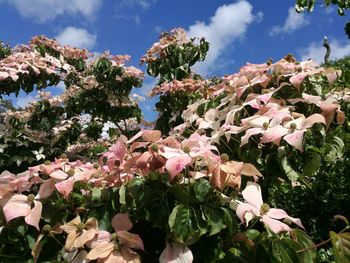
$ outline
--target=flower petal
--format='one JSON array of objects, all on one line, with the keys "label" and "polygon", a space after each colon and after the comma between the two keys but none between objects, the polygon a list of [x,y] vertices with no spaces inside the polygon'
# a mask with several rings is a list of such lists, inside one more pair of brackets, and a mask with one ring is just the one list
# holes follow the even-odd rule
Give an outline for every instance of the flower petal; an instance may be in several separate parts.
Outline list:
[{"label": "flower petal", "polygon": [[111,223],[113,227],[116,232],[121,231],[129,231],[132,227],[133,225],[129,218],[128,214],[126,213],[117,213],[112,219]]},{"label": "flower petal", "polygon": [[253,206],[257,209],[260,210],[260,208],[263,203],[261,189],[259,184],[252,182],[247,182],[247,186],[246,187],[242,192],[242,194],[247,203]]},{"label": "flower petal", "polygon": [[131,248],[143,250],[144,252],[144,247],[143,242],[139,235],[130,233],[125,231],[118,231],[117,234],[120,244],[125,245]]},{"label": "flower petal", "polygon": [[34,205],[33,210],[32,208],[30,212],[25,218],[25,222],[29,225],[31,225],[34,226],[37,230],[41,230],[39,228],[39,222],[41,217],[42,207],[42,203],[37,201],[34,201]]},{"label": "flower petal", "polygon": [[191,263],[193,260],[193,255],[190,249],[187,247],[181,244],[177,243],[166,243],[166,246],[163,251],[160,255],[159,260],[160,263]]},{"label": "flower petal", "polygon": [[161,137],[161,132],[158,130],[143,130],[142,133],[142,137],[144,141],[150,142],[154,142],[158,141]]},{"label": "flower petal", "polygon": [[268,216],[275,219],[287,219],[294,223],[300,227],[304,229],[304,225],[303,227],[301,220],[298,218],[294,218],[289,216],[285,211],[281,209],[272,208],[268,210],[267,216]]},{"label": "flower petal", "polygon": [[0,201],[4,201],[3,210],[4,215],[7,222],[8,222],[15,218],[22,216],[27,216],[31,211],[31,203],[27,200],[27,196],[23,195],[15,194],[17,195],[13,195],[6,200],[6,198],[4,198]]},{"label": "flower petal", "polygon": [[302,124],[302,129],[305,129],[310,128],[316,123],[321,123],[326,124],[326,122],[325,117],[320,114],[313,114],[304,120]]},{"label": "flower petal", "polygon": [[90,260],[95,260],[98,258],[105,258],[111,254],[114,249],[115,246],[114,243],[109,243],[103,242],[98,244],[93,248],[91,249],[86,258]]},{"label": "flower petal", "polygon": [[108,231],[100,230],[99,230],[97,235],[91,240],[86,243],[86,245],[90,248],[91,248],[95,247],[98,243],[102,243],[103,242],[108,243],[111,239],[111,235]]},{"label": "flower petal", "polygon": [[170,176],[170,181],[172,181],[177,174],[181,173],[185,166],[189,164],[192,160],[187,154],[183,154],[183,155],[175,157],[172,158],[167,160],[165,168],[166,168]]},{"label": "flower petal", "polygon": [[247,212],[257,215],[255,216],[259,216],[259,210],[255,207],[249,204],[245,203],[241,203],[237,205],[236,213],[237,217],[241,220],[242,223],[247,224],[250,222],[246,222],[246,220],[245,216]]},{"label": "flower petal", "polygon": [[277,234],[281,232],[289,232],[290,230],[289,226],[284,223],[280,222],[281,221],[268,217],[270,216],[264,215],[263,214],[261,221],[273,232]]},{"label": "flower petal", "polygon": [[188,247],[178,243],[166,243],[166,247],[165,248],[162,252],[159,258],[159,262],[162,263],[191,263],[193,260],[193,255],[191,251]]},{"label": "flower petal", "polygon": [[286,142],[300,151],[303,151],[303,136],[306,130],[303,130],[299,131],[295,131],[292,133],[287,135],[283,138]]},{"label": "flower petal", "polygon": [[271,128],[269,128],[264,132],[262,137],[261,139],[261,143],[267,143],[276,141],[280,140],[283,136],[287,134],[289,130],[280,125],[278,125]]},{"label": "flower petal", "polygon": [[61,180],[65,180],[68,176],[69,175],[61,170],[56,170],[49,174],[50,177]]},{"label": "flower petal", "polygon": [[247,143],[248,143],[250,137],[254,135],[260,134],[264,132],[264,129],[260,128],[251,128],[247,130],[244,136],[241,137],[241,146]]},{"label": "flower petal", "polygon": [[72,220],[69,222],[59,227],[62,229],[62,230],[69,234],[71,232],[75,232],[77,230],[77,226],[80,222],[81,224],[81,220],[79,216],[76,217]]},{"label": "flower petal", "polygon": [[55,184],[55,186],[58,192],[59,192],[66,198],[68,197],[70,193],[73,189],[74,183],[74,178],[68,178],[68,179]]},{"label": "flower petal", "polygon": [[38,199],[44,199],[50,196],[55,189],[55,183],[53,179],[51,178],[45,181],[40,186],[38,193],[35,198]]},{"label": "flower petal", "polygon": [[87,242],[92,240],[98,233],[99,232],[95,229],[91,228],[91,229],[85,231],[79,236],[74,240],[74,248],[80,248],[84,246]]}]

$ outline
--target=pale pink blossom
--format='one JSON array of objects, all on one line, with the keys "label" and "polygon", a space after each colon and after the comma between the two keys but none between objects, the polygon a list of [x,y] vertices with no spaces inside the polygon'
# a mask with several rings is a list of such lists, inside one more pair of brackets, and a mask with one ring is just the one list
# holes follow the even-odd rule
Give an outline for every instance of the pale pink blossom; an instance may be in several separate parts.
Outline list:
[{"label": "pale pink blossom", "polygon": [[260,221],[264,223],[271,231],[277,234],[281,232],[290,232],[290,227],[286,224],[278,220],[284,219],[294,223],[300,227],[304,228],[299,218],[295,218],[291,217],[283,210],[274,208],[270,208],[268,205],[263,203],[262,195],[260,186],[256,183],[252,182],[248,182],[246,188],[242,192],[243,197],[247,203],[239,203],[237,207],[236,213],[242,223],[248,225],[249,221],[255,216],[260,218]]},{"label": "pale pink blossom", "polygon": [[182,244],[176,243],[168,243],[167,241],[166,245],[159,258],[159,262],[162,263],[189,263],[193,262],[193,255],[190,249],[186,246]]},{"label": "pale pink blossom", "polygon": [[42,207],[41,202],[35,200],[35,196],[29,196],[18,194],[10,194],[0,199],[0,205],[3,209],[3,211],[6,221],[9,222],[13,219],[19,217],[23,216],[27,224],[33,226],[39,230],[39,222],[41,217]]}]

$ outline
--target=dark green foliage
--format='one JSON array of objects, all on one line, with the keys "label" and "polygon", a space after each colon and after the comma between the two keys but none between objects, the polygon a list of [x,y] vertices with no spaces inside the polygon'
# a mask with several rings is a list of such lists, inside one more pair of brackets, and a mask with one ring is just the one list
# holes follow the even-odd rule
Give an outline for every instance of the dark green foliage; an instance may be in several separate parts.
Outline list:
[{"label": "dark green foliage", "polygon": [[0,60],[5,58],[6,57],[11,54],[11,49],[9,45],[10,44],[4,44],[4,43],[0,41]]},{"label": "dark green foliage", "polygon": [[[337,6],[338,10],[337,8],[338,13],[340,16],[344,16],[345,14],[345,10],[350,8],[350,1],[346,0],[322,0],[322,5],[327,7],[330,6]],[[296,0],[296,2],[295,7],[297,12],[301,12],[305,10],[307,10],[309,12],[313,11],[315,4],[319,4],[317,1],[313,0]]]},{"label": "dark green foliage", "polygon": [[[196,100],[202,96],[198,93],[191,93],[177,92],[174,94],[167,94],[159,96],[159,102],[155,103],[156,109],[161,113],[157,119],[155,128],[162,131],[163,134],[168,134],[171,128],[175,127],[183,122],[181,115],[182,111],[186,109],[188,105]],[[181,113],[174,118],[173,113]]]},{"label": "dark green foliage", "polygon": [[[195,44],[194,39],[186,43],[183,43],[181,46],[173,43],[167,46],[164,51],[162,56],[160,56],[155,60],[151,62],[147,62],[147,73],[154,77],[160,76],[159,84],[173,80],[180,80],[191,77],[191,66],[192,66],[199,61],[203,61],[209,48],[209,43],[203,38],[199,40],[199,45]],[[164,32],[161,38],[167,37],[168,33]]]}]

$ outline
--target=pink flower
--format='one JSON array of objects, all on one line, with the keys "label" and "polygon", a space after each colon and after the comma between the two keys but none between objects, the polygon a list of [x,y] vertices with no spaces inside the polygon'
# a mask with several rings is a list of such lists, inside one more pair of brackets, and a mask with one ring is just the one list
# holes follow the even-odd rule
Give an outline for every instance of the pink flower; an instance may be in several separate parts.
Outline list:
[{"label": "pink flower", "polygon": [[181,173],[184,168],[189,164],[190,164],[192,160],[187,154],[185,154],[171,158],[166,162],[166,166],[165,166],[170,176],[170,181],[172,181],[175,177],[176,176]]},{"label": "pink flower", "polygon": [[[15,218],[23,216],[25,217],[25,222],[29,225],[33,226],[39,230],[39,222],[41,217],[42,207],[41,202],[35,200],[34,194],[29,196],[17,194],[10,194],[1,199],[0,200],[0,205],[3,209],[3,211],[6,221],[8,222]],[[32,207],[33,202],[34,206]]]},{"label": "pink flower", "polygon": [[159,153],[167,159],[165,166],[170,176],[170,180],[173,180],[173,178],[182,172],[184,168],[198,158],[205,157],[209,158],[215,155],[212,151],[217,151],[216,147],[210,144],[210,142],[206,136],[202,136],[197,133],[193,133],[188,139],[183,140],[179,146],[175,147],[169,147],[165,146],[162,153]]},{"label": "pink flower", "polygon": [[188,247],[178,243],[166,243],[166,247],[165,248],[162,252],[159,258],[159,262],[162,263],[191,263],[193,260],[193,255],[191,251]]},{"label": "pink flower", "polygon": [[260,221],[262,221],[271,231],[275,233],[286,232],[290,232],[290,227],[286,224],[278,220],[282,219],[286,219],[286,220],[294,223],[300,227],[304,228],[299,218],[294,218],[289,216],[285,211],[281,209],[271,208],[266,204],[263,203],[261,189],[259,184],[252,182],[248,182],[246,188],[242,192],[242,194],[246,202],[247,203],[240,203],[237,208],[236,213],[242,223],[248,224],[251,219],[255,216],[260,217]]},{"label": "pink flower", "polygon": [[97,260],[98,263],[106,262],[110,263],[115,262],[121,262],[140,263],[141,261],[139,256],[133,249],[145,250],[141,239],[138,235],[127,232],[132,228],[132,224],[127,214],[121,214],[121,213],[114,216],[111,223],[116,232],[116,233],[111,235],[107,232],[100,232],[97,238],[90,244],[93,245],[86,258],[89,260]]},{"label": "pink flower", "polygon": [[66,198],[67,198],[73,189],[75,180],[71,177],[72,178],[68,178],[68,179],[55,184],[55,187],[59,193],[60,192]]},{"label": "pink flower", "polygon": [[98,224],[96,219],[94,218],[89,218],[85,223],[81,222],[81,220],[80,216],[78,216],[72,220],[64,225],[60,226],[60,228],[68,234],[66,239],[65,248],[66,250],[71,251],[74,249],[83,247],[87,242],[92,240],[99,232],[98,231]]}]

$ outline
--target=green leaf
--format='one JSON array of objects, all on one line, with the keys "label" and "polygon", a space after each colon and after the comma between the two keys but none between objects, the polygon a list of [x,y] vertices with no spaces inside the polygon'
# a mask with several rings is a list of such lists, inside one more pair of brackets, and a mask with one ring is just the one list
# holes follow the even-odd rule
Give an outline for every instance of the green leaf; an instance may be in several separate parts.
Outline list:
[{"label": "green leaf", "polygon": [[285,154],[284,150],[282,150],[278,149],[278,156],[280,159],[280,165],[282,170],[288,178],[292,181],[297,181],[299,177],[299,175],[292,167],[289,163],[286,155]]},{"label": "green leaf", "polygon": [[335,254],[335,258],[337,263],[349,263],[350,261],[350,233],[348,232],[344,233],[340,233],[338,234],[332,231],[330,231],[330,235],[333,248]]},{"label": "green leaf", "polygon": [[206,199],[209,194],[213,192],[213,190],[208,180],[201,178],[195,182],[193,188],[196,199],[200,202],[202,202]]},{"label": "green leaf", "polygon": [[91,198],[92,202],[99,202],[101,201],[101,197],[102,193],[101,189],[102,188],[96,187],[92,189],[92,193]]},{"label": "green leaf", "polygon": [[258,230],[254,229],[250,229],[244,232],[247,237],[251,240],[253,240],[258,237],[260,236],[260,232]]},{"label": "green leaf", "polygon": [[328,162],[332,162],[337,158],[339,158],[343,156],[344,148],[344,143],[342,139],[336,136],[335,135],[332,139],[331,143],[327,144],[327,153],[325,157],[325,160]]},{"label": "green leaf", "polygon": [[[290,243],[290,242],[294,242],[292,240],[288,240],[288,243],[284,240],[276,239],[271,242],[271,253],[270,258],[271,256],[271,262],[276,263],[274,262],[282,263],[280,262],[287,263],[297,263],[301,262],[295,250]],[[296,245],[298,245],[297,242]]]},{"label": "green leaf", "polygon": [[186,204],[187,203],[188,203],[189,196],[187,195],[189,194],[188,187],[189,187],[188,185],[184,185],[174,184],[169,190],[170,193],[173,194],[176,199],[182,203]]},{"label": "green leaf", "polygon": [[173,210],[169,217],[168,221],[171,231],[173,234],[175,239],[179,242],[186,245],[190,245],[195,243],[199,238],[204,233],[203,228],[200,227],[196,214],[193,208],[187,207],[183,205],[177,205]]},{"label": "green leaf", "polygon": [[208,208],[206,210],[207,222],[210,227],[210,232],[208,233],[210,237],[211,236],[214,235],[220,232],[221,232],[222,229],[226,228],[225,221],[225,214],[222,210],[217,208],[216,209],[212,209]]},{"label": "green leaf", "polygon": [[224,213],[224,218],[225,224],[230,235],[232,235],[237,232],[237,229],[238,225],[236,219],[235,212],[232,211],[232,209],[228,209],[223,207],[221,207],[221,209]]},{"label": "green leaf", "polygon": [[314,262],[314,261],[316,257],[316,248],[311,248],[315,246],[314,242],[313,242],[307,234],[303,231],[299,229],[293,229],[293,233],[295,234],[295,241],[301,246],[301,250],[306,249],[308,249],[298,254],[301,259],[302,262]]},{"label": "green leaf", "polygon": [[304,166],[303,174],[301,175],[306,176],[313,176],[319,169],[321,165],[321,155],[319,154],[315,153],[311,155],[313,156],[307,160]]},{"label": "green leaf", "polygon": [[338,220],[340,220],[346,223],[346,226],[349,226],[349,221],[346,217],[339,215],[335,215],[333,218],[333,223]]},{"label": "green leaf", "polygon": [[255,262],[254,256],[254,252],[249,250],[246,248],[245,247],[239,248],[233,247],[235,248],[230,248],[226,253],[226,255],[223,261],[223,262],[232,263],[248,263]]}]

